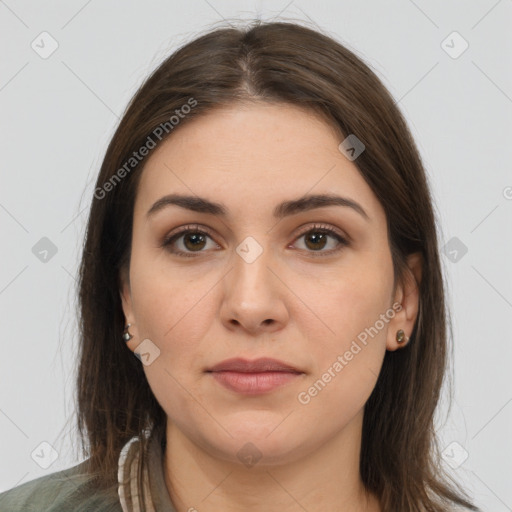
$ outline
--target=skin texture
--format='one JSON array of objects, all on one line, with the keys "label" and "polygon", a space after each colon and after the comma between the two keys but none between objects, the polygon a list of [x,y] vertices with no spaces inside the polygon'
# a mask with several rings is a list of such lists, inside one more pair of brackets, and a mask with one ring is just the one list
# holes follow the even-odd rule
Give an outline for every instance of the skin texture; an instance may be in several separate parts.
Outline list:
[{"label": "skin texture", "polygon": [[[398,328],[410,337],[418,311],[418,283],[422,277],[419,255],[409,257],[410,275],[405,285],[393,289],[393,270],[384,209],[354,165],[338,149],[340,135],[316,114],[285,104],[249,103],[216,110],[180,127],[147,159],[136,198],[129,274],[123,274],[122,304],[133,338],[127,345],[132,352],[146,338],[159,349],[160,355],[144,368],[151,389],[168,416],[164,471],[169,494],[178,512],[196,509],[204,511],[379,511],[375,496],[366,496],[358,473],[363,407],[375,385],[386,350],[400,349],[395,337]],[[225,389],[204,370],[232,356],[245,358],[274,357],[304,372],[277,390],[258,396],[247,396]],[[374,325],[395,301],[403,305],[384,325],[338,373],[305,405],[297,398],[328,371],[364,329]],[[367,212],[369,221],[349,207],[326,206],[277,220],[271,214],[279,202],[319,193],[333,193],[356,200]],[[200,196],[225,205],[229,213],[225,218],[169,205],[147,219],[146,214],[156,200],[169,193]],[[196,246],[183,236],[174,242],[174,248],[194,254],[193,258],[180,256],[160,245],[168,234],[190,224],[199,224],[212,233]],[[263,252],[250,264],[235,251],[246,237],[254,237]],[[344,247],[331,236],[320,242],[310,239],[315,224],[331,227],[350,242]],[[249,451],[262,457],[249,468],[236,454],[249,442]]]}]

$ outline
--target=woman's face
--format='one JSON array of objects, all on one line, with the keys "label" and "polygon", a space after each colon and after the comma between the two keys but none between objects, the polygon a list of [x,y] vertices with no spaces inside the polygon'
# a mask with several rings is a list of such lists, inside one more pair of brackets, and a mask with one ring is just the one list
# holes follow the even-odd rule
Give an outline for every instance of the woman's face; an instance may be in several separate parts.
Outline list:
[{"label": "woman's face", "polygon": [[[400,327],[410,336],[414,322],[396,302],[404,299],[400,287],[393,291],[393,271],[384,209],[351,161],[337,148],[342,140],[323,119],[293,106],[259,103],[214,111],[180,127],[150,155],[140,180],[135,206],[129,281],[122,286],[123,308],[133,336],[128,348],[143,352],[144,370],[154,395],[167,414],[170,424],[197,446],[216,457],[239,462],[248,451],[262,463],[275,464],[293,460],[312,452],[343,432],[360,432],[363,407],[376,383],[386,349],[396,350],[395,333]],[[237,372],[210,372],[214,366],[233,357],[251,361],[261,358],[275,358],[295,369],[294,373],[278,371],[250,375]],[[343,197],[360,205],[355,207],[297,200],[324,194]],[[148,213],[156,202],[170,195],[190,197],[179,206],[169,201]],[[205,207],[206,202],[215,203],[216,207]]]}]

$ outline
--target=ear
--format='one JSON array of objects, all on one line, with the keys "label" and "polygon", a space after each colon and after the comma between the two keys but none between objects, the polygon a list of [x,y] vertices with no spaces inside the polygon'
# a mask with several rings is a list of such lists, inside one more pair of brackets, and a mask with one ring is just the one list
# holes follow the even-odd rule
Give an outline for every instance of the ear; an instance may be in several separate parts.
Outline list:
[{"label": "ear", "polygon": [[[423,259],[421,253],[417,252],[409,255],[407,258],[407,267],[403,283],[399,283],[396,288],[393,304],[401,304],[401,309],[394,308],[396,312],[395,316],[390,320],[386,344],[387,350],[394,351],[404,346],[409,342],[419,310],[419,288],[422,276]],[[396,339],[396,333],[401,328],[405,333],[405,341],[399,344]]]},{"label": "ear", "polygon": [[135,336],[134,316],[133,311],[132,300],[129,276],[129,269],[125,265],[120,271],[119,278],[120,276],[120,291],[119,289],[122,304],[122,308],[124,313],[125,319],[125,325],[131,324],[130,333]]}]

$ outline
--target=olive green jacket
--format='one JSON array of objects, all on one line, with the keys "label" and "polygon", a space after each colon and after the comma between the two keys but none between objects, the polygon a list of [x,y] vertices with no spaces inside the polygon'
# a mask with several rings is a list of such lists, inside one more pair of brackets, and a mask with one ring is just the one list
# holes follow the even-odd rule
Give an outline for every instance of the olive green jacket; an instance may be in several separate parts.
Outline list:
[{"label": "olive green jacket", "polygon": [[148,453],[148,469],[143,471],[145,488],[150,496],[149,501],[143,504],[136,491],[137,467],[139,448],[139,441],[137,437],[133,438],[124,446],[119,458],[117,486],[101,493],[95,492],[90,479],[84,472],[85,461],[68,469],[50,474],[25,483],[0,494],[0,512],[176,512],[171,502],[165,483],[163,468],[163,459],[164,447],[162,435],[152,437]]}]

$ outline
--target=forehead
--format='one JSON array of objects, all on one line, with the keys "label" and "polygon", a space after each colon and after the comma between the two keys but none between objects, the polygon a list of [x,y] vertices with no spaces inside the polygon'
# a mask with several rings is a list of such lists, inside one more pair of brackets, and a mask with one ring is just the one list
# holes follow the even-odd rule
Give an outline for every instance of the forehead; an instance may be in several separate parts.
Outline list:
[{"label": "forehead", "polygon": [[362,204],[372,218],[385,216],[381,206],[354,163],[348,160],[337,148],[344,137],[321,117],[311,111],[284,104],[253,103],[214,110],[181,126],[151,154],[145,165],[138,188],[135,213],[144,215],[154,202],[166,194],[178,193],[203,197],[226,204],[236,215],[264,209],[270,212],[276,203],[310,194],[330,193],[349,197]]}]

